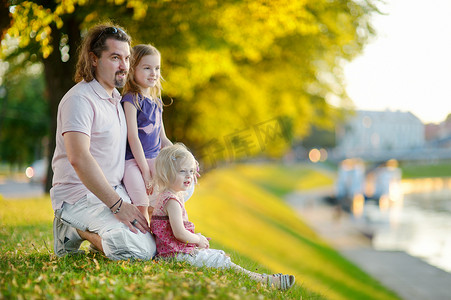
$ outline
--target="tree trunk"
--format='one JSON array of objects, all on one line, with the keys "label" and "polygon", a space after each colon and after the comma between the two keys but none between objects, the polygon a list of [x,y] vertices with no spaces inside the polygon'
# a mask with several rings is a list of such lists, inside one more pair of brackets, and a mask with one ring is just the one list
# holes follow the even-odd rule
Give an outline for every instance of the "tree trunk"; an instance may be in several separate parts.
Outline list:
[{"label": "tree trunk", "polygon": [[[74,84],[73,78],[77,59],[76,55],[77,49],[81,39],[80,30],[80,23],[73,15],[64,21],[64,27],[57,29],[54,25],[52,28],[52,41],[53,51],[48,58],[44,60],[44,70],[46,81],[46,89],[48,94],[49,106],[49,113],[51,118],[48,154],[47,153],[48,160],[47,179],[46,177],[45,191],[48,193],[52,185],[53,172],[51,167],[51,163],[56,143],[56,121],[58,105],[64,95]],[[63,62],[61,58],[60,44],[63,34],[67,34],[68,38],[69,52],[70,58],[67,62]]]},{"label": "tree trunk", "polygon": [[6,0],[1,0],[0,5],[0,36],[3,40],[4,35],[11,24],[11,17],[9,11],[10,1]]}]

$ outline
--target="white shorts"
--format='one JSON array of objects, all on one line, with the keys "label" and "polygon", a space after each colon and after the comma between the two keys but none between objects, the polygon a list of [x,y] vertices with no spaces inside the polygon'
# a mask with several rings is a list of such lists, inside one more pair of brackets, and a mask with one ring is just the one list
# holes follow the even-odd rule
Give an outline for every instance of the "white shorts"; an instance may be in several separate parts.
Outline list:
[{"label": "white shorts", "polygon": [[[153,236],[148,232],[144,234],[138,230],[137,234],[133,233],[126,225],[119,221],[105,204],[93,194],[89,193],[74,204],[64,203],[61,209],[61,220],[68,225],[83,231],[89,231],[100,235],[104,252],[107,257],[113,260],[125,260],[130,258],[134,258],[146,260],[152,259],[156,253],[156,246]],[[127,194],[123,186],[116,186],[116,191],[122,198],[124,202],[131,203],[130,199]]]},{"label": "white shorts", "polygon": [[195,249],[193,253],[188,254],[184,253],[180,253],[175,256],[176,261],[182,261],[187,262],[192,265],[198,267],[226,268],[231,268],[231,260],[229,256],[227,256],[223,250],[211,249]]}]

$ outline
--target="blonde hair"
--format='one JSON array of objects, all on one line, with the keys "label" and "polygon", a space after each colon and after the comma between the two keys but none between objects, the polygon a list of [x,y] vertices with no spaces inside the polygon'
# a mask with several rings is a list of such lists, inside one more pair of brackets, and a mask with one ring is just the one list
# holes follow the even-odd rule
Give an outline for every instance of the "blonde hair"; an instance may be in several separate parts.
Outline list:
[{"label": "blonde hair", "polygon": [[184,144],[180,143],[177,143],[173,145],[163,148],[158,155],[155,161],[155,173],[153,177],[154,185],[161,191],[170,186],[174,182],[179,169],[181,163],[187,161],[192,162],[194,169],[196,166],[196,162],[194,157]]},{"label": "blonde hair", "polygon": [[100,58],[103,51],[107,50],[106,40],[109,38],[113,38],[117,40],[127,42],[130,47],[131,41],[131,37],[127,34],[123,28],[112,23],[108,22],[97,25],[91,28],[83,39],[82,43],[78,49],[78,58],[74,80],[77,82],[84,81],[89,82],[95,79],[95,71],[97,69],[93,66],[91,57],[90,56],[90,52]]},{"label": "blonde hair", "polygon": [[[133,103],[137,109],[141,109],[139,102],[139,96],[141,89],[137,82],[135,78],[135,70],[138,65],[143,57],[149,55],[158,55],[161,61],[161,55],[159,51],[153,46],[149,44],[140,44],[133,47],[131,59],[130,68],[126,83],[123,90],[123,94],[130,93],[133,95]],[[163,105],[161,98],[162,88],[162,80],[161,73],[158,78],[155,86],[150,89],[151,100],[157,104],[160,109]]]}]

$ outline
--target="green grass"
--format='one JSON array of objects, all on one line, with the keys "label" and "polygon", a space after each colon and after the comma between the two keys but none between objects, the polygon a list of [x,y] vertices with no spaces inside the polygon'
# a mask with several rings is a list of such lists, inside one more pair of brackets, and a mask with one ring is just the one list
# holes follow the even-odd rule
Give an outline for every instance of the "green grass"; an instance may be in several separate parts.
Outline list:
[{"label": "green grass", "polygon": [[402,164],[401,166],[403,179],[414,178],[419,178],[442,177],[451,177],[451,161],[443,161],[439,163],[429,164]]},{"label": "green grass", "polygon": [[[232,261],[250,270],[267,273],[288,273],[296,275],[297,285],[289,291],[277,291],[256,283],[233,271],[198,268],[175,262],[111,261],[98,254],[87,254],[82,256],[58,258],[53,254],[52,221],[53,215],[49,198],[16,200],[0,199],[0,295],[0,299],[30,299],[34,298],[63,299],[92,299],[96,298],[133,299],[203,299],[208,298],[231,299],[398,299],[394,294],[382,287],[379,283],[342,257],[320,238],[285,204],[280,195],[299,186],[317,187],[328,181],[325,176],[304,166],[250,165],[239,165],[212,171],[201,178],[194,197],[186,205],[190,218],[196,225],[196,230],[212,238],[212,248],[222,249],[231,255]],[[87,249],[87,244],[83,244],[83,249]]]},{"label": "green grass", "polygon": [[294,190],[305,190],[328,186],[334,184],[334,180],[331,175],[323,169],[317,170],[312,167],[305,164],[290,165],[270,164],[264,164],[262,165],[251,165],[251,167],[244,165],[240,165],[236,166],[236,171],[247,180],[272,193],[279,197],[282,197]]},{"label": "green grass", "polygon": [[[57,258],[53,253],[53,248],[50,202],[48,198],[21,200],[0,200],[0,204],[6,209],[1,212],[0,241],[0,299],[30,299],[34,298],[65,299],[96,299],[100,298],[127,299],[153,298],[158,299],[174,298],[179,299],[196,299],[215,298],[232,299],[236,298],[249,299],[258,299],[260,294],[265,298],[277,298],[286,296],[282,292],[272,290],[260,284],[256,284],[243,275],[231,271],[192,267],[181,263],[160,261],[110,261],[101,255],[89,253],[85,255]],[[241,259],[235,255],[231,255],[238,261],[245,262],[245,258]],[[247,267],[255,267],[255,263],[249,262]],[[83,249],[87,250],[87,245],[83,244]]]},{"label": "green grass", "polygon": [[235,250],[241,255],[251,259],[259,264],[268,268],[274,273],[278,272],[294,274],[303,292],[308,291],[311,297],[322,299],[398,299],[383,287],[379,283],[342,257],[312,231],[280,197],[284,193],[304,186],[304,189],[317,188],[332,182],[328,175],[312,170],[308,165],[284,166],[273,164],[265,165],[241,165],[215,170],[201,178],[195,199],[187,203],[188,212],[198,230],[220,242],[223,248]]}]

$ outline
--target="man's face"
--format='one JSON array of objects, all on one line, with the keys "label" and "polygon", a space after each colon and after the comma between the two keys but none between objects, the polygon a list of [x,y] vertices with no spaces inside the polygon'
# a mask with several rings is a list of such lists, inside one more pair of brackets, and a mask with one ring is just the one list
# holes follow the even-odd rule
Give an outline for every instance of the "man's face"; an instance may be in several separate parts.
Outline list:
[{"label": "man's face", "polygon": [[95,73],[97,81],[105,88],[107,92],[111,95],[115,87],[123,87],[126,81],[129,68],[130,50],[129,44],[126,42],[117,40],[109,37],[106,41],[107,50],[103,51],[100,57],[94,57],[93,65],[96,67]]}]

